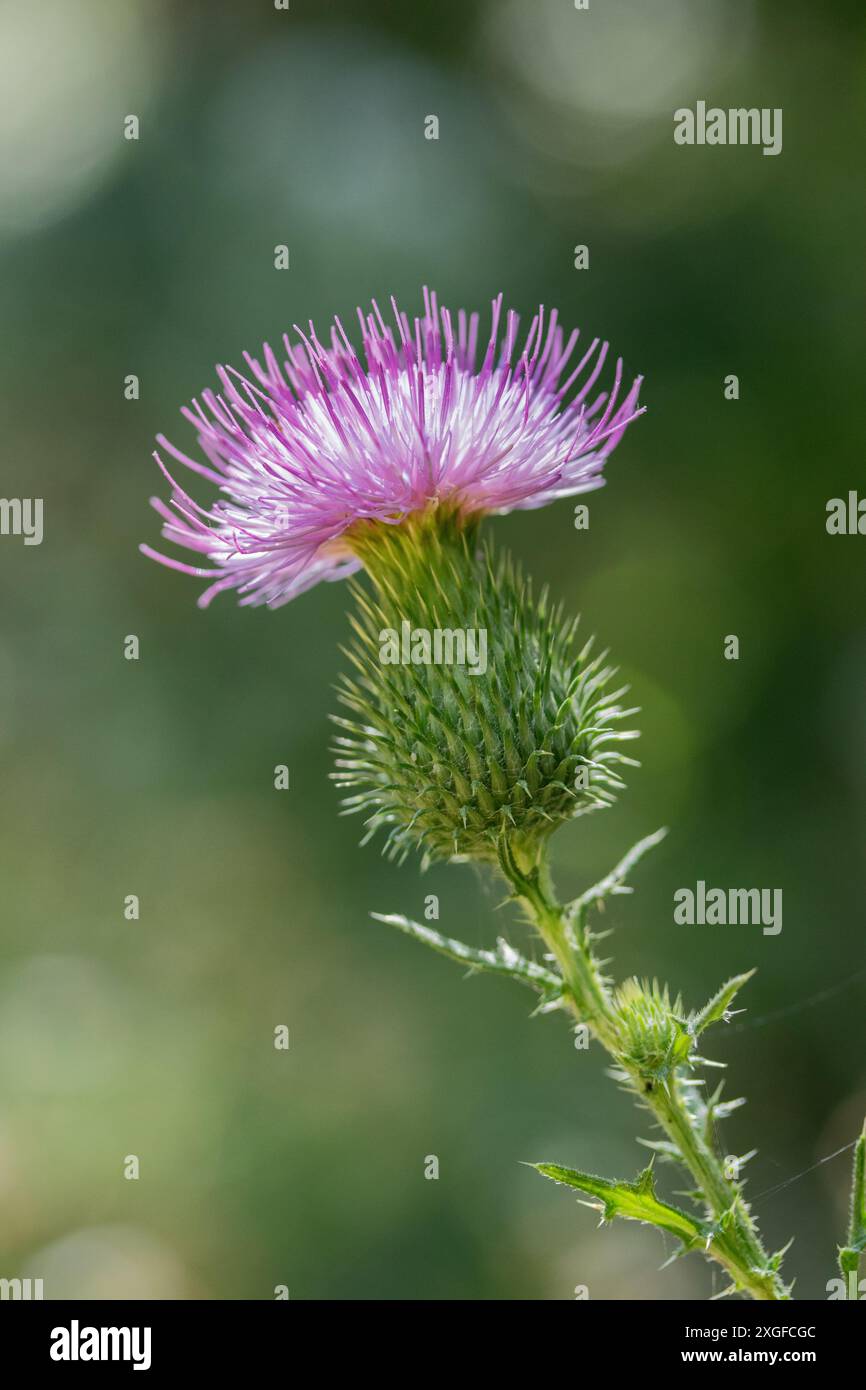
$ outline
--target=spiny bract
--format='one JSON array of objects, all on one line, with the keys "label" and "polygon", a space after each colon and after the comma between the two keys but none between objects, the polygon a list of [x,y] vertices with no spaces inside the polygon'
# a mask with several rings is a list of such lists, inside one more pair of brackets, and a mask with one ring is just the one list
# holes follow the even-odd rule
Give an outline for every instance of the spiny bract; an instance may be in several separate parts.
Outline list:
[{"label": "spiny bract", "polygon": [[[616,726],[630,711],[616,703],[625,690],[608,691],[614,669],[605,662],[606,652],[592,657],[590,641],[579,649],[575,642],[576,621],[565,621],[543,593],[538,598],[509,558],[494,560],[490,548],[477,549],[477,524],[439,510],[418,515],[398,527],[369,523],[353,532],[352,543],[374,583],[373,596],[355,585],[358,608],[349,655],[355,674],[341,683],[340,699],[354,717],[337,720],[344,732],[337,742],[338,770],[333,776],[347,789],[358,788],[345,802],[345,810],[366,814],[369,839],[380,827],[386,831],[385,852],[402,859],[414,847],[429,861],[457,856],[495,861],[499,837],[506,831],[512,851],[532,858],[542,840],[562,822],[610,801],[622,783],[616,768],[629,760],[612,744],[636,736]],[[383,661],[383,643],[406,624],[412,631],[486,634],[486,667],[473,674],[468,665]]]},{"label": "spiny bract", "polygon": [[681,998],[671,1001],[667,987],[632,978],[621,983],[614,997],[614,1006],[616,1010],[622,1062],[637,1072],[644,1081],[668,1082],[676,1070],[688,1061],[694,1045],[694,1039],[684,1018]]}]

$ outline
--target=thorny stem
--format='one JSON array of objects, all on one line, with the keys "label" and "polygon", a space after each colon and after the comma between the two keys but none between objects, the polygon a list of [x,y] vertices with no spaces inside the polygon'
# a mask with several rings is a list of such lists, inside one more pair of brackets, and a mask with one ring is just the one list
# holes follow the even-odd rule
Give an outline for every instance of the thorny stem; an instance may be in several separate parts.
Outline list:
[{"label": "thorny stem", "polygon": [[791,1297],[764,1248],[738,1185],[725,1175],[722,1164],[704,1138],[685,1099],[682,1078],[676,1075],[665,1085],[647,1077],[623,1058],[615,1003],[590,948],[582,908],[573,916],[556,900],[546,859],[541,855],[534,865],[522,866],[505,847],[501,859],[501,869],[557,963],[567,987],[569,1006],[577,1021],[586,1025],[629,1079],[629,1087],[654,1116],[695,1181],[713,1219],[714,1231],[705,1253],[726,1268],[736,1285],[757,1300],[783,1300]]}]

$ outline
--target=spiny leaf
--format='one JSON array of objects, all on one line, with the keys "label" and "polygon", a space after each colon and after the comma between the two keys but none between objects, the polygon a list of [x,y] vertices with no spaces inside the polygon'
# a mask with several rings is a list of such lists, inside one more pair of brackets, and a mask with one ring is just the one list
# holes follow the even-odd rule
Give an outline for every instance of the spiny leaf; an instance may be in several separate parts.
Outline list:
[{"label": "spiny leaf", "polygon": [[655,1192],[651,1165],[642,1171],[634,1182],[616,1182],[555,1164],[544,1163],[532,1165],[538,1172],[556,1182],[576,1189],[598,1199],[593,1206],[602,1213],[604,1220],[611,1220],[617,1216],[654,1225],[659,1229],[678,1238],[686,1249],[701,1244],[707,1239],[707,1229],[698,1221],[686,1213],[660,1200]]},{"label": "spiny leaf", "polygon": [[794,1236],[782,1248],[777,1251],[770,1257],[769,1264],[770,1269],[776,1272],[780,1269],[782,1261],[794,1242]]},{"label": "spiny leaf", "polygon": [[739,990],[755,973],[754,969],[729,979],[701,1010],[692,1013],[686,1021],[689,1030],[696,1038],[711,1024],[720,1020],[727,1021],[730,1015],[729,1008]]},{"label": "spiny leaf", "polygon": [[736,1283],[731,1283],[719,1292],[711,1296],[710,1301],[719,1301],[725,1298],[738,1294],[740,1291],[740,1286]]},{"label": "spiny leaf", "polygon": [[637,1142],[643,1146],[657,1153],[663,1161],[671,1161],[682,1162],[682,1156],[677,1146],[668,1140],[650,1140],[638,1137]]},{"label": "spiny leaf", "polygon": [[854,1147],[850,1212],[849,1218],[848,1241],[846,1247],[839,1247],[838,1255],[840,1271],[845,1279],[852,1271],[855,1276],[859,1275],[860,1256],[866,1248],[866,1122],[864,1122],[864,1129]]},{"label": "spiny leaf", "polygon": [[528,985],[541,993],[548,1004],[554,1004],[562,997],[564,985],[561,977],[554,972],[525,958],[500,937],[495,951],[474,948],[456,939],[447,937],[430,927],[397,914],[370,913],[372,917],[386,924],[392,925],[438,952],[470,969],[507,976]]},{"label": "spiny leaf", "polygon": [[664,839],[668,833],[667,827],[663,827],[636,843],[608,875],[567,905],[566,911],[569,916],[573,917],[592,904],[602,902],[607,896],[632,892],[631,888],[624,885],[624,880],[645,854]]}]

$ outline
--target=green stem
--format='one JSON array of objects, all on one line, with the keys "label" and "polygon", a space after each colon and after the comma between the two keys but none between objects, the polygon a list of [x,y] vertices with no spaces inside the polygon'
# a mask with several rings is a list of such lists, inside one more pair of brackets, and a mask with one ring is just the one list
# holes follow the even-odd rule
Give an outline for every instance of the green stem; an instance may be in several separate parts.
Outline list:
[{"label": "green stem", "polygon": [[726,1176],[721,1163],[705,1140],[685,1100],[679,1076],[674,1075],[666,1086],[645,1078],[622,1057],[616,1006],[589,946],[582,910],[574,920],[555,899],[547,864],[542,856],[531,867],[520,866],[506,848],[501,863],[502,870],[558,965],[568,989],[570,1008],[578,1021],[585,1024],[626,1075],[636,1096],[651,1112],[689,1170],[706,1203],[716,1231],[706,1253],[725,1267],[737,1286],[758,1300],[781,1300],[790,1297],[784,1284],[771,1264],[737,1184]]}]

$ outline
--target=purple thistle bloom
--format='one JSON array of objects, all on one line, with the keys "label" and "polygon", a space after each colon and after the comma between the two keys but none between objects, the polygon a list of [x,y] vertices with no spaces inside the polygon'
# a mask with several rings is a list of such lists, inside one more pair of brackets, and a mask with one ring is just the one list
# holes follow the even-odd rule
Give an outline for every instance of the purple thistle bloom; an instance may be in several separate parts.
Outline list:
[{"label": "purple thistle bloom", "polygon": [[546,325],[543,306],[534,317],[522,349],[517,351],[518,315],[509,309],[502,333],[502,295],[493,301],[491,330],[481,364],[477,367],[479,315],[459,310],[456,319],[425,288],[425,315],[411,324],[392,299],[395,327],[387,326],[374,300],[372,315],[358,310],[366,366],[361,362],[337,317],[328,349],[320,343],[311,324],[295,346],[284,336],[286,359],[281,365],[266,343],[263,364],[244,354],[254,382],[231,368],[218,368],[222,394],[207,390],[182,413],[195,428],[207,465],[188,457],[160,436],[158,441],[174,459],[219,487],[222,496],[207,511],[174,480],[157,452],[154,457],[173,488],[170,505],[155,497],[151,503],[164,520],[163,537],[208,558],[211,567],[186,564],[141,545],[143,553],[174,569],[214,580],[197,601],[203,608],[222,590],[237,589],[242,604],[278,607],[319,581],[343,578],[362,567],[352,545],[352,526],[370,520],[396,525],[411,514],[442,503],[466,516],[533,508],[602,486],[604,462],[640,409],[637,404],[641,378],[637,378],[619,404],[623,362],[617,360],[612,389],[592,395],[609,350],[596,339],[566,375],[580,334],[575,329],[566,340],[554,309]]}]

